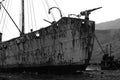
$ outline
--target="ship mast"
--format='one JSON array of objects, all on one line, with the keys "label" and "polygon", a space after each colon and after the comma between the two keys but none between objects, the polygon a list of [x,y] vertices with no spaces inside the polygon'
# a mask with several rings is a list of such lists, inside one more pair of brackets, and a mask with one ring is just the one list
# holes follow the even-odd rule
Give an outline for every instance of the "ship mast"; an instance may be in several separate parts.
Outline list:
[{"label": "ship mast", "polygon": [[24,18],[25,20],[24,13],[24,0],[21,0],[21,4],[22,12],[22,33],[19,35],[23,35],[25,33],[24,29],[25,23]]}]

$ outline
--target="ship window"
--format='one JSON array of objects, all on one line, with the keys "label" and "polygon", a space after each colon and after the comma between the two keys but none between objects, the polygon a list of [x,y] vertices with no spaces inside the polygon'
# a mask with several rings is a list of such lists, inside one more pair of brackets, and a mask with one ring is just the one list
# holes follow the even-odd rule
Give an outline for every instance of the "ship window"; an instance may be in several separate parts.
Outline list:
[{"label": "ship window", "polygon": [[36,37],[39,37],[40,35],[37,31],[36,33]]},{"label": "ship window", "polygon": [[58,22],[56,25],[58,26]]},{"label": "ship window", "polygon": [[82,25],[83,24],[86,22],[82,21]]}]

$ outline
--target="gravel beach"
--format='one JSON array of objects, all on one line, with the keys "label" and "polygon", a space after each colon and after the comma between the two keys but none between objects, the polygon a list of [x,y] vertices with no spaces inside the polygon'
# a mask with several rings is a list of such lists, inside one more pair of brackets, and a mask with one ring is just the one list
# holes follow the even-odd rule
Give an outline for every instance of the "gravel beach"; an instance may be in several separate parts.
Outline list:
[{"label": "gravel beach", "polygon": [[46,74],[47,75],[44,74],[40,75],[42,74],[34,73],[35,74],[31,73],[20,73],[22,74],[18,73],[14,74],[16,73],[13,74],[9,73],[0,73],[0,80],[120,80],[120,70],[110,71],[104,71],[100,70],[102,71],[84,71],[83,73],[71,74],[60,75]]}]

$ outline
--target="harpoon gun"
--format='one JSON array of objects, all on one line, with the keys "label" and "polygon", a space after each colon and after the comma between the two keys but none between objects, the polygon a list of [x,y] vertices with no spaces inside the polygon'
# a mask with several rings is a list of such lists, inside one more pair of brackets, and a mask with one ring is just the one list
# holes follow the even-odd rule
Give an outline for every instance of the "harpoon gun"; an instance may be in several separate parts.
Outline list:
[{"label": "harpoon gun", "polygon": [[89,15],[91,12],[99,9],[103,7],[99,7],[97,8],[91,9],[80,12],[81,15],[86,17],[85,18],[85,19],[89,19]]}]

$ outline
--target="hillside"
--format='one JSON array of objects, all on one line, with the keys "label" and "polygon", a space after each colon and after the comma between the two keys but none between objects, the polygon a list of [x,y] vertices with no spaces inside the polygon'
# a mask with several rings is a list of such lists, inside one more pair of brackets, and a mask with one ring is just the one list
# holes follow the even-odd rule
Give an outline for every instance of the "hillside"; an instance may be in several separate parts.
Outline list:
[{"label": "hillside", "polygon": [[118,19],[110,21],[97,24],[96,25],[96,29],[100,30],[113,29],[120,29],[120,19]]},{"label": "hillside", "polygon": [[[104,23],[98,24],[96,26],[96,32],[95,33],[97,37],[103,48],[104,50],[106,45],[111,43],[112,45],[112,51],[113,53],[111,54],[115,56],[115,58],[120,58],[120,26],[119,28],[120,24],[119,22],[118,24],[118,20],[120,23],[120,19],[118,19],[116,20]],[[96,43],[96,39],[95,38],[94,49],[92,56],[91,62],[100,62],[102,58],[103,53],[104,54],[101,50],[97,42]],[[101,27],[104,27],[100,29],[97,29]]]}]

